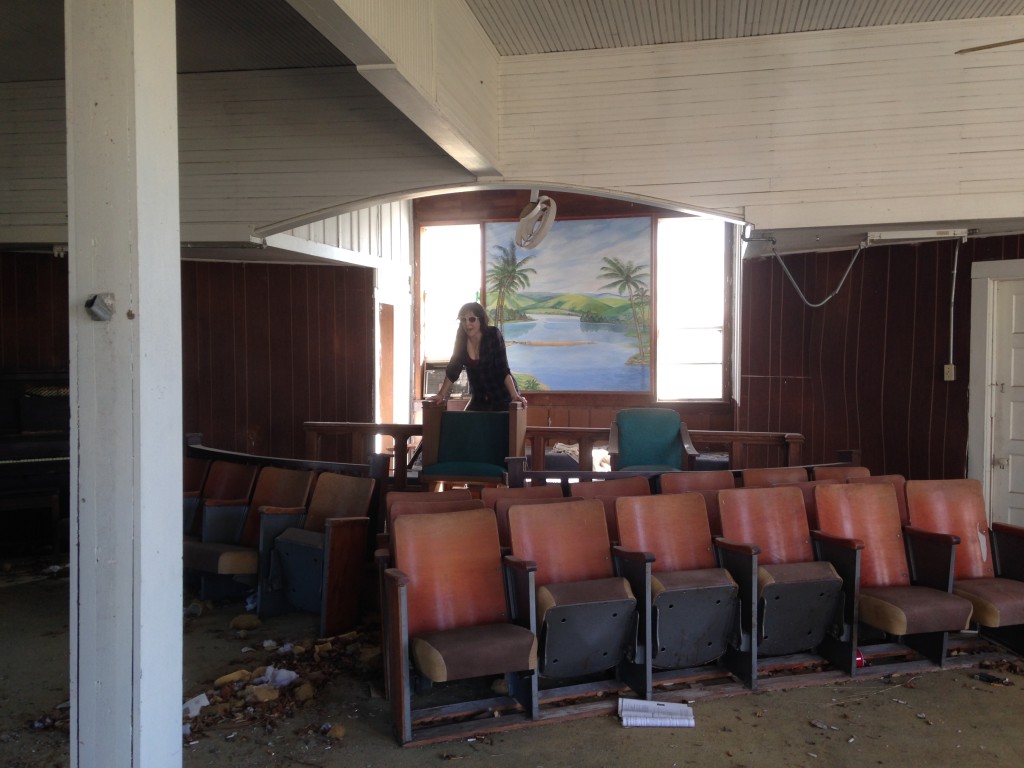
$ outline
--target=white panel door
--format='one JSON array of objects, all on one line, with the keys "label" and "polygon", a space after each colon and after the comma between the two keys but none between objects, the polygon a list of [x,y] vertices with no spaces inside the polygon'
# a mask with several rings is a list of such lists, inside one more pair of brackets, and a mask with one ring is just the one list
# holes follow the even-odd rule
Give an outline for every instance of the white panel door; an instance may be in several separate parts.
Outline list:
[{"label": "white panel door", "polygon": [[995,327],[993,337],[993,382],[992,439],[991,512],[993,520],[1024,525],[1024,280],[999,280],[996,289]]}]

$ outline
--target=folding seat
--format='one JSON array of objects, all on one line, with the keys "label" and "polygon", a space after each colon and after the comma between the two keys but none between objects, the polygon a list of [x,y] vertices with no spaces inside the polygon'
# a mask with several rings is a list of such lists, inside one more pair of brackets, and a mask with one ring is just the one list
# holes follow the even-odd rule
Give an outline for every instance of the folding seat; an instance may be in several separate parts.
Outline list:
[{"label": "folding seat", "polygon": [[259,465],[223,460],[210,461],[199,492],[186,492],[184,496],[184,532],[187,538],[197,538],[201,535],[202,525],[202,512],[204,501],[208,499],[219,505],[242,506],[247,505],[252,494],[259,470]]},{"label": "folding seat", "polygon": [[870,471],[867,467],[859,466],[817,466],[812,468],[813,480],[832,480],[840,482],[845,482],[852,478],[861,478],[870,476]]},{"label": "folding seat", "polygon": [[534,564],[533,585],[525,581],[523,568],[513,569],[511,586],[517,618],[528,619],[539,638],[539,671],[542,678],[553,680],[589,678],[589,682],[601,685],[611,669],[641,697],[648,694],[649,665],[642,659],[646,638],[637,638],[637,601],[627,579],[615,575],[603,504],[597,499],[584,499],[553,504],[516,505],[509,509],[512,562]]},{"label": "folding seat", "polygon": [[[652,667],[665,670],[702,666],[720,659],[730,647],[739,644],[739,587],[728,571],[717,565],[704,499],[698,492],[642,497],[620,497],[615,504],[622,549],[654,554],[648,602],[640,604],[641,623],[650,623],[640,634],[651,638],[650,655]],[[641,594],[642,584],[630,583],[635,594]]]},{"label": "folding seat", "polygon": [[[264,618],[284,612],[290,607],[320,615],[320,635],[327,636],[350,630],[358,624],[363,577],[368,561],[366,549],[370,524],[369,513],[377,480],[372,478],[323,471],[317,477],[308,507],[264,507],[261,511],[261,543],[268,549],[260,553],[261,559],[269,558],[270,567],[266,578],[260,581],[257,603],[260,617]],[[275,537],[266,528],[282,529]]]},{"label": "folding seat", "polygon": [[[414,516],[480,509],[485,509],[482,500],[472,497],[466,489],[453,489],[449,491],[433,492],[399,492],[397,496],[393,493],[388,495],[387,527],[388,533],[377,535],[378,546],[374,554],[378,579],[378,595],[380,607],[380,619],[382,635],[387,635],[390,618],[386,594],[386,571],[395,565],[394,552],[391,533],[397,520],[405,516]],[[386,674],[385,681],[385,695],[390,697],[390,679]],[[487,510],[490,515],[494,516],[493,510]],[[385,657],[385,667],[390,662]]]},{"label": "folding seat", "polygon": [[742,631],[750,640],[744,639],[740,652],[730,660],[731,668],[748,686],[756,687],[758,658],[815,651],[830,659],[832,638],[843,634],[841,595],[843,581],[830,563],[815,560],[801,489],[792,486],[745,488],[719,491],[722,537],[716,541],[722,561],[739,584],[742,609]]},{"label": "folding seat", "polygon": [[906,491],[910,523],[914,528],[956,535],[960,540],[956,546],[952,592],[970,601],[973,607],[972,620],[978,627],[980,634],[1006,646],[1018,654],[1024,654],[1024,528],[997,522],[989,528],[981,483],[973,479],[950,479],[946,480],[912,480],[907,482]]},{"label": "folding seat", "polygon": [[389,491],[385,497],[386,508],[390,508],[395,502],[407,500],[418,501],[462,500],[475,498],[469,489],[463,488],[457,488],[431,492],[425,491]]},{"label": "folding seat", "polygon": [[203,505],[202,533],[200,541],[185,539],[183,551],[184,570],[201,574],[200,593],[204,600],[243,594],[243,588],[252,589],[269,575],[269,559],[260,560],[259,551],[269,551],[269,543],[261,543],[262,538],[270,541],[284,529],[261,526],[260,511],[262,507],[306,507],[314,476],[313,471],[264,466],[259,471],[252,497],[248,501],[205,499]]},{"label": "folding seat", "polygon": [[637,476],[618,477],[605,480],[582,481],[568,485],[570,496],[587,499],[599,499],[604,506],[608,531],[612,543],[618,543],[617,524],[615,514],[615,501],[621,496],[644,496],[651,495],[651,484],[646,476],[636,475]]},{"label": "folding seat", "polygon": [[743,488],[760,487],[767,487],[808,481],[809,477],[806,467],[769,467],[765,468],[751,468],[741,470],[741,479]]},{"label": "folding seat", "polygon": [[506,457],[525,456],[526,415],[522,403],[512,402],[507,412],[448,411],[443,404],[425,404],[423,410],[422,466],[420,482],[441,488],[452,485],[492,486],[501,484],[506,470]]},{"label": "folding seat", "polygon": [[815,488],[820,485],[841,482],[836,479],[816,479],[787,484],[772,487],[794,487],[801,491],[804,503],[804,507],[809,527],[812,530],[818,528],[816,505]]},{"label": "folding seat", "polygon": [[481,490],[481,498],[486,506],[492,509],[496,509],[498,500],[508,498],[525,503],[538,499],[564,498],[560,484],[544,484],[542,485],[518,487],[514,488],[505,486],[486,487]]},{"label": "folding seat", "polygon": [[[384,636],[393,730],[400,744],[429,737],[428,723],[444,724],[446,718],[480,713],[485,717],[462,724],[471,734],[486,731],[488,724],[505,727],[519,719],[533,719],[537,711],[537,639],[531,630],[512,622],[506,596],[495,520],[492,510],[476,509],[433,514],[403,515],[395,519],[392,534],[394,566],[386,571],[386,611],[393,617]],[[504,674],[509,686],[509,696],[467,702],[462,700],[439,707],[413,709],[413,695],[424,688],[416,682],[438,683]],[[522,712],[503,712],[514,707]],[[453,725],[445,734],[451,739]]]},{"label": "folding seat", "polygon": [[736,488],[736,480],[733,471],[727,470],[712,470],[663,473],[658,479],[661,494],[672,494],[688,492],[699,492],[704,498],[709,523],[713,537],[721,534],[718,494],[718,490]]},{"label": "folding seat", "polygon": [[499,539],[504,551],[510,547],[508,524],[508,509],[515,504],[547,503],[563,501],[565,497],[560,484],[543,484],[535,486],[513,487],[502,486],[486,487],[481,490],[481,499],[487,507],[495,510],[499,533]]},{"label": "folding seat", "polygon": [[[846,540],[847,552],[859,551],[859,556],[833,557],[852,597],[852,607],[848,614],[855,629],[845,655],[845,666],[853,673],[857,646],[867,652],[867,636],[857,625],[865,625],[910,648],[941,666],[945,662],[949,632],[965,630],[971,617],[972,607],[969,601],[951,593],[954,536],[901,526],[895,491],[890,483],[838,483],[818,486],[816,492],[820,533],[832,540]],[[944,562],[924,556],[926,550],[945,552]]]},{"label": "folding seat", "polygon": [[888,484],[892,486],[896,495],[901,525],[905,526],[909,524],[909,517],[907,508],[906,487],[906,481],[903,475],[895,474],[888,474],[886,475],[873,475],[858,477],[850,477],[845,481],[849,483],[875,483]]}]

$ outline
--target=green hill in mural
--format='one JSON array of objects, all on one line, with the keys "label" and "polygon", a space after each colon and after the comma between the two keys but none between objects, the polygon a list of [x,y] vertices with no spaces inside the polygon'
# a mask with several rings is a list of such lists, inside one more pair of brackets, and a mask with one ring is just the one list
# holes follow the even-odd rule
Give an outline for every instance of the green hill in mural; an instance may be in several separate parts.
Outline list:
[{"label": "green hill in mural", "polygon": [[[509,295],[506,300],[506,319],[524,320],[528,314],[561,314],[578,316],[586,322],[616,323],[631,323],[630,306],[627,298],[606,294],[599,296],[575,293],[531,292],[524,292]],[[494,298],[490,293],[488,297],[489,302],[493,302]]]}]

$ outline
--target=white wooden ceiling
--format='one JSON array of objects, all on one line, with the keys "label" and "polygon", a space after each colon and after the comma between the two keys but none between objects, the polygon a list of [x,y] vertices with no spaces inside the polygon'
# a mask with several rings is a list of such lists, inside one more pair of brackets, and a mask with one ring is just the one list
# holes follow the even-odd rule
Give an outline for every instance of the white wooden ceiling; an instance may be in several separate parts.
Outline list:
[{"label": "white wooden ceiling", "polygon": [[1017,15],[1024,15],[1024,0],[465,0],[500,54],[506,56],[639,46],[826,30]]},{"label": "white wooden ceiling", "polygon": [[[461,0],[471,9],[500,55],[509,56],[650,45],[848,28],[976,18],[1024,15],[1024,0]],[[179,71],[204,72],[305,67],[344,66],[351,63],[335,49],[284,0],[177,0]],[[0,0],[5,22],[0,25],[0,82],[59,79],[63,77],[63,0]]]}]

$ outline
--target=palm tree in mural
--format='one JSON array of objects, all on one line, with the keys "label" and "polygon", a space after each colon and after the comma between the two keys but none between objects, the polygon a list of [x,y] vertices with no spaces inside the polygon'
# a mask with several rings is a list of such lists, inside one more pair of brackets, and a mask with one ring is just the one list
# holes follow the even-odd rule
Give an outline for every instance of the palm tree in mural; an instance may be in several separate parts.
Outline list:
[{"label": "palm tree in mural", "polygon": [[647,284],[640,283],[637,289],[636,296],[636,303],[639,308],[641,325],[645,328],[649,327],[650,320],[651,299]]},{"label": "palm tree in mural", "polygon": [[637,340],[640,360],[645,360],[646,356],[641,326],[641,316],[643,311],[637,298],[648,293],[648,286],[645,280],[650,277],[643,265],[638,265],[631,261],[624,261],[616,257],[604,257],[598,277],[609,281],[602,289],[615,288],[621,296],[625,293],[628,297],[637,335]]},{"label": "palm tree in mural", "polygon": [[510,243],[508,248],[498,245],[493,247],[497,257],[490,264],[487,273],[488,288],[497,294],[495,305],[495,322],[503,334],[506,315],[505,308],[510,299],[523,289],[530,285],[530,274],[537,274],[535,269],[525,265],[535,257],[531,255],[521,259],[517,257],[515,243]]}]

